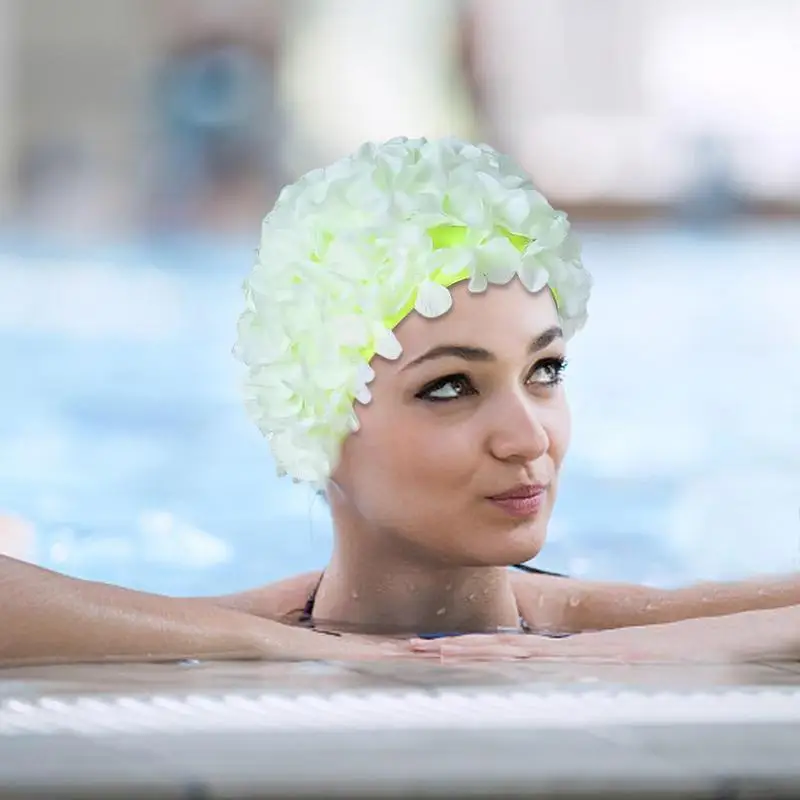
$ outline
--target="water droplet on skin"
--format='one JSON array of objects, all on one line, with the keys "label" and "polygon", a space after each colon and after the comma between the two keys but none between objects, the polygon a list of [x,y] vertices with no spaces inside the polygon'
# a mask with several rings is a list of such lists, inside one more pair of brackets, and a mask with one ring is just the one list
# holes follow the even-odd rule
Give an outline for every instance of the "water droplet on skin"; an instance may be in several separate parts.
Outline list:
[{"label": "water droplet on skin", "polygon": [[441,616],[445,614],[446,612],[446,608],[444,607],[441,608],[436,611],[437,616]]},{"label": "water droplet on skin", "polygon": [[657,604],[653,602],[647,602],[644,610],[649,612],[654,610],[657,608]]},{"label": "water droplet on skin", "polygon": [[538,599],[538,606],[539,608],[543,608],[545,604],[545,599],[546,599],[544,594],[541,594]]},{"label": "water droplet on skin", "polygon": [[569,606],[572,608],[577,608],[581,603],[581,599],[579,595],[574,595],[569,598]]},{"label": "water droplet on skin", "polygon": [[355,600],[359,599],[359,595],[357,591],[352,591],[351,596],[352,599]]},{"label": "water droplet on skin", "polygon": [[445,586],[445,590],[449,592],[452,588],[453,583],[447,583]]},{"label": "water droplet on skin", "polygon": [[476,598],[476,594],[472,593],[467,596],[467,602],[474,602]]},{"label": "water droplet on skin", "polygon": [[757,596],[762,597],[768,596],[769,594],[769,590],[764,588],[759,588],[757,591]]}]

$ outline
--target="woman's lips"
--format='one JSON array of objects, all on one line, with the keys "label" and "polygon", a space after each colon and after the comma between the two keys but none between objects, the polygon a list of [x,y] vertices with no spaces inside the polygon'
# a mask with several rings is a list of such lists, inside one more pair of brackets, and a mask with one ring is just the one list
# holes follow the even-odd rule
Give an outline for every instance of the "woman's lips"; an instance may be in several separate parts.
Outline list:
[{"label": "woman's lips", "polygon": [[517,487],[501,494],[489,497],[490,502],[511,516],[521,518],[535,516],[540,510],[546,498],[547,486],[537,485],[528,485]]}]

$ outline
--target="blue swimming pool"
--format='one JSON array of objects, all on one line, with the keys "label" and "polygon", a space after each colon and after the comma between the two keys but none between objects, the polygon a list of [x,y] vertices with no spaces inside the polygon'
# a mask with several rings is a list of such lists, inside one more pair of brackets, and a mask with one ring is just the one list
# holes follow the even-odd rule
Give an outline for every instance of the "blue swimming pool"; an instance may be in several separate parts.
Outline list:
[{"label": "blue swimming pool", "polygon": [[[214,593],[244,587],[324,564],[331,541],[324,505],[299,488],[275,478],[266,445],[245,417],[238,398],[238,366],[230,356],[242,282],[252,258],[252,247],[194,242],[78,255],[9,243],[0,251],[0,409],[0,510],[23,515],[37,524],[37,561],[72,574],[170,593]],[[584,231],[585,259],[597,280],[589,327],[574,342],[567,380],[574,412],[574,437],[559,504],[539,565],[593,577],[665,584],[800,568],[800,230],[792,226],[746,227],[703,232],[673,229]]]}]

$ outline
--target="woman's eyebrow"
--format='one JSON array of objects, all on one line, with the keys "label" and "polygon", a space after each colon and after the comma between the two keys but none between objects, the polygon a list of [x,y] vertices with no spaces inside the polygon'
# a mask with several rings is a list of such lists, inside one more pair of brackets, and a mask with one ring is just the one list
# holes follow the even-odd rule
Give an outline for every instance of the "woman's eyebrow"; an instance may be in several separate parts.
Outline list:
[{"label": "woman's eyebrow", "polygon": [[[496,356],[490,351],[483,348],[468,345],[452,344],[443,344],[432,348],[402,367],[405,370],[429,361],[446,357],[455,357],[474,362],[483,362],[496,360]],[[559,338],[563,338],[563,330],[558,326],[552,326],[535,337],[529,344],[527,350],[530,355],[543,349]]]},{"label": "woman's eyebrow", "polygon": [[532,340],[528,347],[528,353],[533,354],[547,347],[555,340],[563,337],[563,332],[560,326],[555,325],[548,328]]}]

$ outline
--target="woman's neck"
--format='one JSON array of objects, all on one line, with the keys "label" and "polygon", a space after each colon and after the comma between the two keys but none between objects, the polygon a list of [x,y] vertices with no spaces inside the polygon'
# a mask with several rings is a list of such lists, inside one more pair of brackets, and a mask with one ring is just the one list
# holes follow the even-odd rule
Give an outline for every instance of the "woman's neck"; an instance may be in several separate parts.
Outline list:
[{"label": "woman's neck", "polygon": [[355,559],[337,549],[322,579],[316,597],[313,613],[315,621],[333,628],[356,632],[382,634],[417,634],[491,632],[503,628],[518,628],[519,616],[507,568],[501,567],[452,567],[418,563],[362,553]]}]

